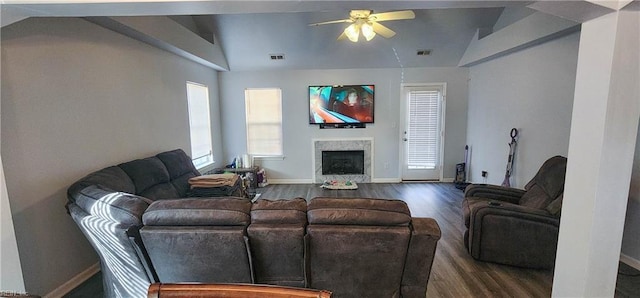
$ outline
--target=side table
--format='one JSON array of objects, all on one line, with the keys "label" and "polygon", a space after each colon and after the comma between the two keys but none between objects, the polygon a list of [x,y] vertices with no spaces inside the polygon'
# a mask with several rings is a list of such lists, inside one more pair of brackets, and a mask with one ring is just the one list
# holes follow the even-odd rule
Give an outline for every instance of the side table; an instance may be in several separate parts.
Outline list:
[{"label": "side table", "polygon": [[251,199],[255,196],[258,184],[257,177],[257,173],[260,169],[257,165],[249,168],[216,168],[213,173],[222,173],[226,172],[235,173],[249,180],[249,184],[246,191]]}]

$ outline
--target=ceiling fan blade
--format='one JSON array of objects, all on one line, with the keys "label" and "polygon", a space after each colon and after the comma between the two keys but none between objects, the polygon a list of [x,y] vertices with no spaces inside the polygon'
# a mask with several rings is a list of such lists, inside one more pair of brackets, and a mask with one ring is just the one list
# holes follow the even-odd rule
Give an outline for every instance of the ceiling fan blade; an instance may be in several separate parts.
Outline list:
[{"label": "ceiling fan blade", "polygon": [[396,33],[392,30],[383,25],[380,24],[376,22],[371,22],[371,24],[375,33],[380,35],[386,38],[390,38],[394,36]]},{"label": "ceiling fan blade", "polygon": [[309,26],[316,26],[328,24],[341,23],[349,22],[353,22],[353,20],[349,19],[341,19],[343,20],[338,20],[322,22],[309,24]]},{"label": "ceiling fan blade", "polygon": [[344,32],[336,39],[339,41],[343,40],[348,39],[348,38]]},{"label": "ceiling fan blade", "polygon": [[396,20],[409,19],[413,19],[415,18],[415,14],[413,11],[409,10],[404,10],[406,11],[399,11],[389,12],[379,13],[373,14],[369,16],[369,20],[374,21],[385,21]]}]

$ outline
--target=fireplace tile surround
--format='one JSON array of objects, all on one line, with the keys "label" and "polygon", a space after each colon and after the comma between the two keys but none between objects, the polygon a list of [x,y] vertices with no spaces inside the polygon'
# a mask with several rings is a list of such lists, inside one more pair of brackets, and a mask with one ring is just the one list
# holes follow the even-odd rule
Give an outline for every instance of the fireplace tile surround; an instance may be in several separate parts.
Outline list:
[{"label": "fireplace tile surround", "polygon": [[[351,181],[363,183],[370,183],[372,180],[373,138],[351,138],[349,139],[313,139],[313,168],[314,172],[313,179],[314,183],[321,183],[332,180],[343,181],[349,180]],[[342,150],[346,151],[357,150],[364,150],[364,174],[330,175],[322,175],[322,151],[340,151]]]}]

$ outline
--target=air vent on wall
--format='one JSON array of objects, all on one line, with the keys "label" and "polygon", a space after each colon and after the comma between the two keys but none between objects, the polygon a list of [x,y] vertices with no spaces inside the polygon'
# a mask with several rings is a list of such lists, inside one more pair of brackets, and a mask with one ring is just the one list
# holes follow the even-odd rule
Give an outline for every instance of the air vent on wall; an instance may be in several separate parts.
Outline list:
[{"label": "air vent on wall", "polygon": [[284,60],[284,54],[269,54],[271,60]]},{"label": "air vent on wall", "polygon": [[431,50],[425,49],[420,49],[422,50],[417,50],[417,55],[420,56],[427,56],[431,54]]}]

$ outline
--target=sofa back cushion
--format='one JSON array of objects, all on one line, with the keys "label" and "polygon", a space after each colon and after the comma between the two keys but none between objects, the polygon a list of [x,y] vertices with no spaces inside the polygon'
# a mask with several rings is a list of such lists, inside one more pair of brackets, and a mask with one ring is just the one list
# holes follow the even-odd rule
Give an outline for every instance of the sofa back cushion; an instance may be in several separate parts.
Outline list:
[{"label": "sofa back cushion", "polygon": [[71,201],[74,201],[78,193],[85,188],[92,185],[100,185],[113,191],[118,191],[128,193],[135,193],[135,185],[129,176],[119,167],[115,166],[111,166],[89,174],[71,185],[68,189],[68,196]]},{"label": "sofa back cushion", "polygon": [[307,216],[310,224],[354,225],[385,226],[408,226],[411,220],[411,214],[405,202],[398,200],[372,199],[366,198],[333,198],[319,197],[311,200],[308,206]]},{"label": "sofa back cushion", "polygon": [[320,288],[332,291],[336,297],[399,297],[403,272],[411,233],[409,225],[411,221],[410,213],[405,203],[398,200],[365,199],[357,198],[313,198],[308,205],[309,224],[307,228],[309,280],[310,288]]},{"label": "sofa back cushion", "polygon": [[185,197],[189,189],[189,185],[188,180],[193,177],[201,175],[200,174],[193,164],[191,158],[181,149],[177,149],[171,151],[163,152],[155,156],[162,161],[167,169],[171,183],[178,192],[179,197]]},{"label": "sofa back cushion", "polygon": [[138,226],[142,224],[142,215],[151,202],[147,199],[142,197],[127,193],[114,191],[101,185],[91,185],[77,192],[74,197],[74,203],[87,214],[99,217],[106,220],[118,223],[125,227],[134,226]]},{"label": "sofa back cushion", "polygon": [[156,201],[149,207],[143,216],[144,227],[139,232],[160,282],[168,283],[179,282],[228,283],[252,283],[253,279],[246,227],[250,221],[251,201],[241,198],[214,198],[210,199],[184,199]]},{"label": "sofa back cushion", "polygon": [[295,198],[290,200],[258,200],[252,205],[251,214],[251,218],[252,224],[307,224],[307,203],[305,199],[301,198]]},{"label": "sofa back cushion", "polygon": [[526,193],[520,198],[519,205],[525,206],[538,209],[544,209],[554,200],[562,194],[564,190],[565,177],[567,161],[566,157],[558,156],[554,156],[545,161],[535,176],[525,187]]},{"label": "sofa back cushion", "polygon": [[143,158],[120,164],[119,167],[123,169],[131,179],[135,186],[136,194],[147,197],[153,200],[173,198],[179,197],[179,194],[170,182],[170,177],[166,167],[159,158],[155,157]]},{"label": "sofa back cushion", "polygon": [[251,223],[247,230],[254,259],[253,263],[256,281],[258,283],[271,284],[284,286],[305,287],[304,256],[304,239],[307,220],[306,215],[307,205],[306,200],[299,198],[289,200],[258,200],[253,204],[251,214]]},{"label": "sofa back cushion", "polygon": [[161,200],[153,202],[145,212],[143,216],[143,221],[144,225],[157,226],[247,226],[250,222],[250,218],[251,202],[243,198],[228,197],[226,198],[211,198],[207,199],[203,198],[193,199],[175,199]]}]

